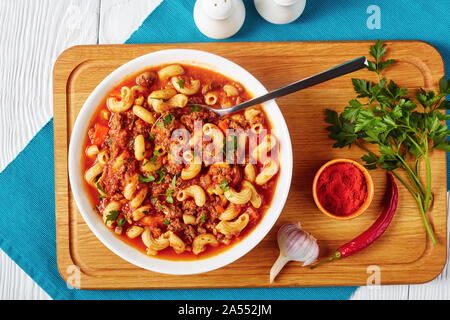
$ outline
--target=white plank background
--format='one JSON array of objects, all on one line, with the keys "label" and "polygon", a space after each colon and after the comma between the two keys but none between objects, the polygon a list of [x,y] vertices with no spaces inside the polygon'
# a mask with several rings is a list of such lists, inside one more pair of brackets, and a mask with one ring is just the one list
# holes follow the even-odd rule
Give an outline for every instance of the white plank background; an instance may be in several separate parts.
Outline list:
[{"label": "white plank background", "polygon": [[[0,172],[20,152],[37,132],[52,117],[52,89],[51,78],[54,61],[63,50],[74,45],[89,44],[123,43],[162,0],[0,0],[0,158]],[[447,267],[438,278],[429,283],[421,285],[382,286],[376,288],[360,287],[351,298],[356,299],[450,299],[450,277]],[[9,299],[52,299],[10,259],[4,252],[0,250],[0,300]]]}]

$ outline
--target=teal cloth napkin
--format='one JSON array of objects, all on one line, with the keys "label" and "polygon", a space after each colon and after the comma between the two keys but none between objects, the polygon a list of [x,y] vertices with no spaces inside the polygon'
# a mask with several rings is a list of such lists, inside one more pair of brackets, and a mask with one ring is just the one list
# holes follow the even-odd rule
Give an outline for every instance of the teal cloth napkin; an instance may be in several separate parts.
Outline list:
[{"label": "teal cloth napkin", "polygon": [[[70,289],[62,279],[57,270],[56,257],[54,187],[53,120],[50,120],[38,133],[20,154],[0,174],[0,247],[8,255],[44,290],[55,299],[224,299],[348,299],[357,287],[291,288],[212,289],[172,290],[120,290],[96,291]],[[273,25],[260,18],[255,9],[252,1],[245,1],[247,12],[246,21],[242,29],[232,38],[224,41],[323,40],[406,39],[421,39],[429,42],[439,49],[448,67],[450,41],[448,37],[449,23],[449,4],[447,0],[425,1],[390,0],[376,1],[381,10],[382,23],[380,30],[369,30],[366,26],[367,13],[366,9],[373,1],[343,1],[322,0],[307,2],[305,11],[298,21],[288,25]],[[212,41],[198,32],[192,19],[193,1],[169,1],[162,3],[143,23],[137,31],[133,33],[127,43],[144,43],[193,42]]]}]

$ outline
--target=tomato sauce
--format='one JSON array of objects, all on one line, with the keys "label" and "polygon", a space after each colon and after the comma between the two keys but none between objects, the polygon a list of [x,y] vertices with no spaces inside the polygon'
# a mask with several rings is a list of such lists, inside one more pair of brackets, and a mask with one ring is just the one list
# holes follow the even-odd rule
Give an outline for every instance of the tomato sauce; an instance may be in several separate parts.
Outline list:
[{"label": "tomato sauce", "polygon": [[[218,254],[228,249],[243,239],[251,233],[259,223],[267,210],[270,206],[279,176],[279,171],[267,183],[261,186],[255,186],[262,199],[262,205],[257,209],[253,208],[250,204],[247,205],[257,212],[256,217],[251,217],[249,223],[240,233],[237,237],[233,237],[227,244],[219,242],[218,246],[207,246],[205,251],[197,255],[189,251],[178,254],[170,247],[163,250],[159,251],[155,258],[170,260],[197,260],[207,258]],[[182,65],[185,71],[183,76],[200,80],[201,84],[209,83],[218,88],[214,90],[218,94],[219,98],[218,100],[228,102],[231,106],[250,99],[253,97],[241,85],[226,77],[213,71],[195,66]],[[127,78],[116,86],[98,107],[89,125],[90,130],[86,136],[84,146],[85,151],[93,142],[93,133],[96,125],[109,126],[112,112],[108,108],[106,100],[111,96],[121,97],[121,88],[124,86],[131,87],[136,85],[136,76],[144,71],[155,71],[160,70],[163,66],[158,67],[146,69]],[[93,205],[99,213],[100,218],[102,211],[106,205],[107,199],[103,199],[99,194],[98,189],[85,182],[86,190]],[[112,231],[115,235],[128,244],[142,252],[145,253],[147,248],[142,241],[140,236],[134,239],[128,238],[125,231],[119,235]],[[240,89],[239,95],[232,98],[228,97],[224,91],[219,89],[227,84],[232,84]],[[96,163],[95,157],[91,158],[85,154],[81,160],[83,173]],[[155,90],[159,90],[167,87],[169,80],[163,81],[159,80],[152,84],[144,96]],[[202,90],[189,97],[191,102],[204,104]],[[267,134],[271,134],[271,124],[262,107],[264,129],[267,129]],[[98,145],[98,150],[107,149],[111,139],[107,137],[103,142]],[[264,165],[258,162],[255,166],[257,173],[263,170]],[[244,111],[242,111],[238,114],[243,115]],[[276,150],[279,147],[277,140]],[[108,117],[103,116],[108,112]],[[139,226],[138,221],[134,224]],[[247,210],[242,210],[241,214]]]}]

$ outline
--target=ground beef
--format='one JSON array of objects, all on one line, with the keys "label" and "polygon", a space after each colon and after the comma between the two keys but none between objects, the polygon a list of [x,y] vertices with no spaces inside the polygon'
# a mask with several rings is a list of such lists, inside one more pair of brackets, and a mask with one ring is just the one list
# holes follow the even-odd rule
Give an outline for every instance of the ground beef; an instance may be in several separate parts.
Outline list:
[{"label": "ground beef", "polygon": [[181,206],[184,213],[187,214],[191,215],[196,216],[197,210],[198,207],[196,205],[194,200],[190,199],[187,200],[182,202]]},{"label": "ground beef", "polygon": [[179,218],[168,217],[169,223],[167,228],[168,230],[173,232],[176,233],[180,232],[184,230],[184,225],[180,220]]},{"label": "ground beef", "polygon": [[203,111],[199,111],[186,114],[182,115],[180,119],[181,122],[191,133],[194,129],[194,123],[195,121],[199,121],[201,122],[201,126],[206,123],[210,123],[217,124],[218,122],[218,117],[214,112],[205,110],[201,110]]},{"label": "ground beef", "polygon": [[134,138],[139,135],[143,135],[145,137],[143,138],[148,138],[151,131],[151,125],[142,120],[138,118],[136,119],[135,119],[133,127],[133,136]]},{"label": "ground beef", "polygon": [[228,185],[233,187],[238,185],[242,178],[242,175],[240,167],[235,165],[231,165],[227,164],[228,165],[211,165],[208,171],[208,173],[211,177],[214,184],[220,185],[225,179],[228,181]]},{"label": "ground beef", "polygon": [[[157,198],[158,196],[162,194],[166,194],[166,190],[171,188],[171,185],[172,179],[169,174],[168,176],[167,173],[161,182],[162,183],[156,184],[158,183],[153,183],[151,184],[152,188],[152,193],[153,197]],[[157,176],[156,174],[152,174],[157,177]]]},{"label": "ground beef", "polygon": [[182,218],[183,213],[181,209],[179,207],[172,204],[166,204],[167,209],[166,218],[170,220],[168,221],[171,221],[171,219]]},{"label": "ground beef", "polygon": [[228,126],[230,129],[239,130],[243,130],[247,129],[248,126],[246,125],[247,123],[244,116],[241,114],[236,114],[238,115],[233,115],[233,116],[232,120],[230,117],[229,121]]},{"label": "ground beef", "polygon": [[154,143],[156,145],[163,146],[164,150],[169,151],[170,149],[170,143],[171,131],[165,127],[155,126],[153,128],[152,134],[155,138]]},{"label": "ground beef", "polygon": [[163,160],[162,165],[168,170],[166,171],[172,175],[179,174],[183,168],[184,167],[183,163],[176,163],[173,161],[168,161],[170,160],[166,157],[164,157]]},{"label": "ground beef", "polygon": [[188,104],[204,104],[203,98],[198,96],[190,96],[188,100]]},{"label": "ground beef", "polygon": [[157,75],[156,73],[151,71],[146,71],[148,72],[145,72],[136,77],[136,83],[141,86],[147,89],[150,89],[152,85],[156,80],[157,79]]},{"label": "ground beef", "polygon": [[186,225],[185,228],[184,233],[184,237],[188,243],[192,243],[194,239],[197,235],[197,234],[193,226],[191,225]]}]

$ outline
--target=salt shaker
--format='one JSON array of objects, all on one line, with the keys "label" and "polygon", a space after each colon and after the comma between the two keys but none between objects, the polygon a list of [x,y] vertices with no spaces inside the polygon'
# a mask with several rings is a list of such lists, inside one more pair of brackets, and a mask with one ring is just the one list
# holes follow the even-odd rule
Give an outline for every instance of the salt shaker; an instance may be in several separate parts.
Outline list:
[{"label": "salt shaker", "polygon": [[239,31],[243,24],[245,19],[245,7],[242,0],[197,0],[194,7],[194,20],[196,25],[201,32],[208,37],[216,39],[222,39],[230,37]]},{"label": "salt shaker", "polygon": [[306,0],[254,0],[255,7],[260,15],[266,20],[272,23],[277,24],[286,24],[291,22],[297,19],[302,13],[305,7]]}]

